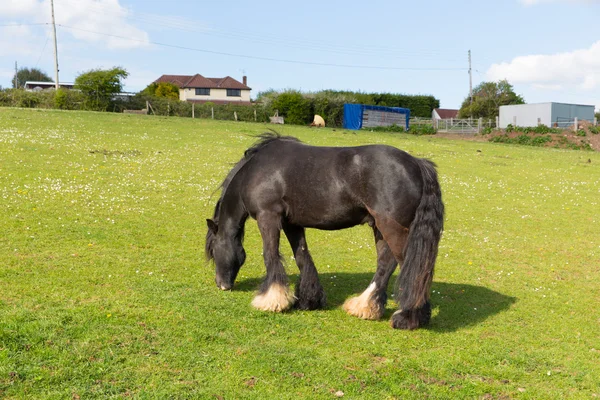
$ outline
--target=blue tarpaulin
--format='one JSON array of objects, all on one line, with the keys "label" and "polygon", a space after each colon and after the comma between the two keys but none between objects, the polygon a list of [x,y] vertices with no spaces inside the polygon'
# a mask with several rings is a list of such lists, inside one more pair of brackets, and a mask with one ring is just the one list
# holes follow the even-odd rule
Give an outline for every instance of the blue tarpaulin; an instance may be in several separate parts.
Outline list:
[{"label": "blue tarpaulin", "polygon": [[362,120],[363,112],[362,105],[358,104],[344,104],[343,125],[344,129],[358,130],[362,128]]},{"label": "blue tarpaulin", "polygon": [[[409,129],[410,110],[405,108],[355,104],[344,104],[343,126],[345,129],[358,130],[365,126],[387,126],[400,122],[405,125],[405,130]],[[365,118],[365,113],[372,118],[369,120]]]}]

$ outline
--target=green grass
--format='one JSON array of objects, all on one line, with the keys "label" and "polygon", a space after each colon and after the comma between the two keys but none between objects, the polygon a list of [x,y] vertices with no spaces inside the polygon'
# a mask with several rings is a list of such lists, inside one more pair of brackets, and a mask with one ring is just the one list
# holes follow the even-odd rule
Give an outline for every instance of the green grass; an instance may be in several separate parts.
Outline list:
[{"label": "green grass", "polygon": [[[429,328],[409,332],[391,330],[388,320],[395,307],[391,302],[382,321],[364,321],[346,315],[340,307],[345,299],[365,289],[375,269],[375,252],[368,226],[333,232],[309,231],[308,239],[328,297],[328,307],[321,311],[274,314],[255,311],[249,304],[264,272],[256,222],[248,221],[245,247],[249,256],[231,293],[216,289],[213,268],[204,262],[205,219],[211,216],[218,195],[215,191],[231,166],[268,125],[130,115],[9,109],[0,110],[0,397],[9,399],[122,398],[303,398],[332,399],[344,392],[344,398],[400,399],[443,398],[511,398],[530,399],[600,397],[600,245],[599,241],[600,155],[596,153],[444,139],[434,137],[281,126],[280,131],[316,145],[354,145],[383,142],[437,162],[448,216],[433,283],[433,316]],[[282,247],[293,282],[298,277],[287,246]]]}]

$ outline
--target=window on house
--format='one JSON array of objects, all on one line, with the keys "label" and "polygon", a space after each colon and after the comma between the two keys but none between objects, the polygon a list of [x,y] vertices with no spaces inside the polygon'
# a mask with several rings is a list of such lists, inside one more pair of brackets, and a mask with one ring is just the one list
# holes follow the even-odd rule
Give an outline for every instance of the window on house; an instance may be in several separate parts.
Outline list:
[{"label": "window on house", "polygon": [[210,88],[196,88],[195,91],[195,95],[210,95]]},{"label": "window on house", "polygon": [[239,89],[227,89],[227,96],[230,97],[241,97],[241,90]]}]

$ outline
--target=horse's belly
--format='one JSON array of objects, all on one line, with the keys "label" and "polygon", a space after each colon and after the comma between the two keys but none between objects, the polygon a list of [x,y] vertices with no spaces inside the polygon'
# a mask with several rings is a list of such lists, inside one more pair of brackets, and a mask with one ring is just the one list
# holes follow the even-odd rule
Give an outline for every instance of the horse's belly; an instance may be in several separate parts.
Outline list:
[{"label": "horse's belly", "polygon": [[334,230],[343,229],[368,222],[370,216],[364,208],[356,207],[345,207],[341,205],[333,206],[330,204],[321,204],[311,206],[307,204],[297,207],[292,207],[288,208],[287,219],[293,224],[311,228],[326,230]]}]

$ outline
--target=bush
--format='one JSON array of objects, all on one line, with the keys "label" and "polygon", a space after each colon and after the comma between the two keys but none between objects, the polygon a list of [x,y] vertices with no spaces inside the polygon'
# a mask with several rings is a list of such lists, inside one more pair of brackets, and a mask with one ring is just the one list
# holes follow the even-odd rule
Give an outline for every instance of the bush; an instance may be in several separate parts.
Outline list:
[{"label": "bush", "polygon": [[14,98],[14,102],[16,107],[30,108],[35,108],[41,103],[43,103],[43,99],[44,95],[42,92],[30,92],[22,90],[15,90],[14,93],[15,97]]},{"label": "bush", "polygon": [[394,124],[387,126],[380,126],[367,128],[363,128],[371,131],[378,132],[391,132],[406,133],[408,132],[402,124],[402,126]]},{"label": "bush", "polygon": [[67,97],[68,98],[67,94],[65,90],[61,88],[59,88],[59,89],[55,91],[54,100],[54,107],[58,109],[68,109],[67,103],[68,101]]},{"label": "bush", "polygon": [[278,109],[279,115],[284,117],[287,124],[306,125],[311,123],[313,119],[313,110],[311,101],[307,99],[298,91],[286,91],[286,92],[279,94],[274,100],[271,105],[273,109]]},{"label": "bush", "polygon": [[408,133],[416,135],[433,135],[437,134],[435,129],[432,125],[426,124],[413,124],[412,126],[411,124]]},{"label": "bush", "polygon": [[540,124],[533,129],[534,132],[540,134],[545,134],[550,132],[551,130],[549,127],[543,124]]},{"label": "bush", "polygon": [[552,141],[552,137],[548,136],[531,136],[526,134],[522,134],[514,138],[510,138],[507,134],[492,137],[488,140],[491,142],[503,143],[536,146],[543,146],[547,143]]},{"label": "bush", "polygon": [[[384,93],[368,93],[326,90],[314,93],[301,93],[297,91],[291,91],[279,92],[272,89],[258,94],[256,101],[273,110],[278,109],[280,115],[285,117],[286,123],[292,123],[307,124],[311,122],[314,114],[320,115],[325,119],[327,126],[336,127],[342,126],[343,120],[343,107],[345,103],[407,108],[411,110],[411,117],[430,118],[432,110],[439,107],[439,101],[432,96],[419,95],[415,96],[411,95]],[[294,107],[289,103],[293,100],[295,103]],[[305,99],[303,103],[299,98]]]}]

